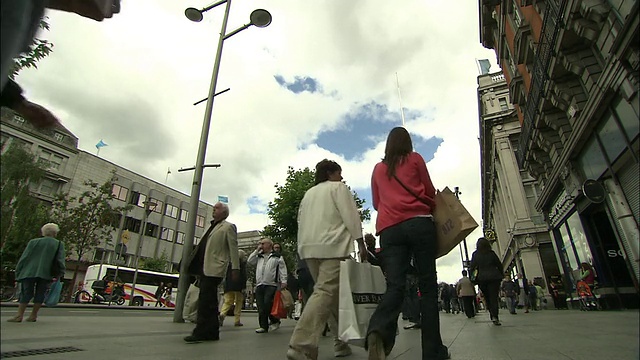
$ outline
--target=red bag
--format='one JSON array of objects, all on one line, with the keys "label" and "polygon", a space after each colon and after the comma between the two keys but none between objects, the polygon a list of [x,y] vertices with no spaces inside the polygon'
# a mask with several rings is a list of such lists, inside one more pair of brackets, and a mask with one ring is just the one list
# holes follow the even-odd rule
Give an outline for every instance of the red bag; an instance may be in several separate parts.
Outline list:
[{"label": "red bag", "polygon": [[287,310],[284,305],[284,303],[282,299],[282,295],[280,290],[277,290],[275,294],[271,311],[271,315],[275,317],[280,319],[284,319],[287,318]]}]

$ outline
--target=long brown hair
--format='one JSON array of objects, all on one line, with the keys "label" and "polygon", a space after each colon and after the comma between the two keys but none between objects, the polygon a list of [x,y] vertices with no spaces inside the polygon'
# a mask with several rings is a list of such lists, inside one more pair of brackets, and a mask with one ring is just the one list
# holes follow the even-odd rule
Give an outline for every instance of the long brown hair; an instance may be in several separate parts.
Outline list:
[{"label": "long brown hair", "polygon": [[409,133],[404,127],[395,127],[390,132],[387,139],[385,150],[385,156],[382,161],[387,165],[387,175],[390,180],[395,174],[395,170],[398,164],[402,163],[408,154],[409,155],[413,150],[412,141]]}]

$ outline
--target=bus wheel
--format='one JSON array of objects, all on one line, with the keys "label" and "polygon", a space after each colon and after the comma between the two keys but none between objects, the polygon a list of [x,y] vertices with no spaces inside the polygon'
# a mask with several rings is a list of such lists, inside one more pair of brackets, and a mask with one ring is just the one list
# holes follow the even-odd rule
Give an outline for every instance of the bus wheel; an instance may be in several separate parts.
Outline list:
[{"label": "bus wheel", "polygon": [[142,298],[143,297],[135,297],[133,300],[132,305],[135,306],[143,306],[144,302]]}]

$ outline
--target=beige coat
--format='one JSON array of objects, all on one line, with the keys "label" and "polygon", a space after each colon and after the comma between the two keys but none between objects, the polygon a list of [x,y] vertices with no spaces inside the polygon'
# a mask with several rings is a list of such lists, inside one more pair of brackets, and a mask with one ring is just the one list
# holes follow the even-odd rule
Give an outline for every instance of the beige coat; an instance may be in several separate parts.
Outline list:
[{"label": "beige coat", "polygon": [[475,296],[475,289],[473,284],[469,278],[465,276],[458,281],[456,288],[457,288],[457,292],[459,297],[470,296]]},{"label": "beige coat", "polygon": [[203,272],[205,276],[225,278],[229,261],[230,260],[232,265],[232,269],[240,269],[238,252],[237,229],[235,225],[225,220],[223,220],[214,227],[207,242],[204,259]]}]

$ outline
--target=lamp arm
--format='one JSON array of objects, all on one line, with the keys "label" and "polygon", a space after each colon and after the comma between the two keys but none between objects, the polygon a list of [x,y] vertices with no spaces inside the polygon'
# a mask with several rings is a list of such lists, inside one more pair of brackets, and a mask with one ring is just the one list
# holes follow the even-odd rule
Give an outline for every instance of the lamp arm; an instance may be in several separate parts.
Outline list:
[{"label": "lamp arm", "polygon": [[229,33],[224,36],[223,40],[225,40],[238,33],[246,29],[252,25],[251,23],[247,24],[246,24],[239,28]]},{"label": "lamp arm", "polygon": [[202,9],[201,12],[205,12],[214,8],[218,6],[227,2],[229,0],[222,0],[217,2]]}]

